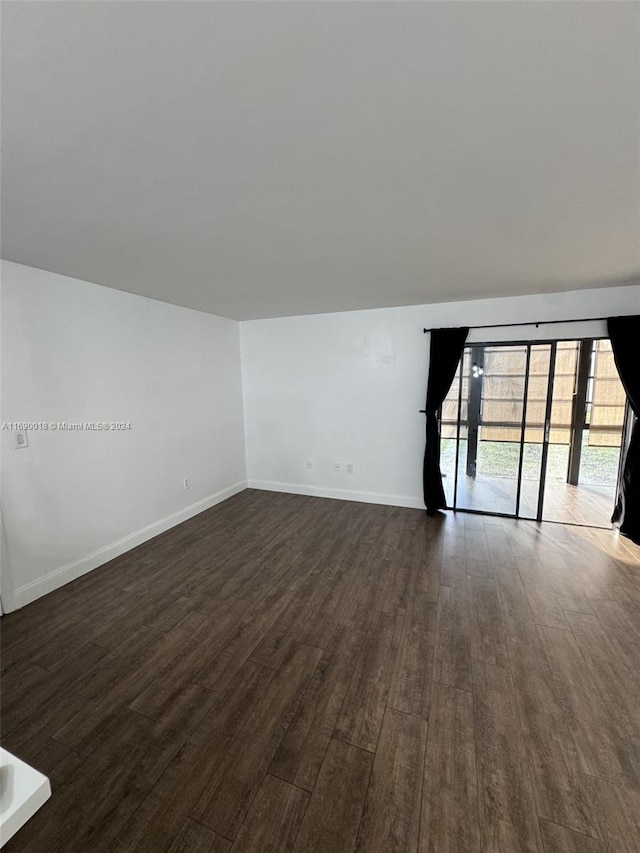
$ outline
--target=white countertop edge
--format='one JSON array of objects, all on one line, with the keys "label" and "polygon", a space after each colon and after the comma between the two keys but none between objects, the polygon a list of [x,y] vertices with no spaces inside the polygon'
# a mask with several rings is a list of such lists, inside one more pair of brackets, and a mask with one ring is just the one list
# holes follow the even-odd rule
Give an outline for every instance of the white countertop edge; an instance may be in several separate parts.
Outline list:
[{"label": "white countertop edge", "polygon": [[7,843],[12,836],[20,829],[51,796],[51,786],[47,777],[7,751],[0,747],[0,847]]}]

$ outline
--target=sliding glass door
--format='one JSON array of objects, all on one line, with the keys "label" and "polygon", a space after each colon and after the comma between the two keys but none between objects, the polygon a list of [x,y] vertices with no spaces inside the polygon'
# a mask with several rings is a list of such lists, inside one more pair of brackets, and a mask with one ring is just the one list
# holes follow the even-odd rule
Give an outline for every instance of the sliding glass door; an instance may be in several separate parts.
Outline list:
[{"label": "sliding glass door", "polygon": [[442,409],[442,465],[449,504],[456,508],[470,511],[531,518],[537,517],[545,437],[545,418],[549,393],[550,368],[553,344],[475,345],[466,348],[458,373]]},{"label": "sliding glass door", "polygon": [[625,396],[613,362],[608,340],[589,340],[510,344],[475,344],[467,346],[457,373],[441,411],[441,463],[448,505],[456,509],[531,519],[606,526],[614,505],[625,411]]},{"label": "sliding glass door", "polygon": [[616,369],[609,339],[558,342],[558,359],[553,381],[552,430],[544,499],[543,520],[603,527],[608,526],[616,499],[621,451],[627,408],[626,396]]}]

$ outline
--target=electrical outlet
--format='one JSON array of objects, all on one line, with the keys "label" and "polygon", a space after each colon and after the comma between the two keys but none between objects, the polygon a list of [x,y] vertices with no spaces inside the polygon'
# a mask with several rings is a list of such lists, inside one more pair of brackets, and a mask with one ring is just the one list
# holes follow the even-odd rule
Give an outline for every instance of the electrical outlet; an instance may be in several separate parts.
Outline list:
[{"label": "electrical outlet", "polygon": [[185,478],[183,482],[183,487],[185,490],[190,488],[191,486],[191,481],[189,478]]},{"label": "electrical outlet", "polygon": [[333,466],[333,470],[336,472],[340,472],[342,467],[340,462],[338,461],[334,461]]},{"label": "electrical outlet", "polygon": [[313,469],[313,462],[311,459],[307,459],[306,462],[306,469],[310,470]]},{"label": "electrical outlet", "polygon": [[14,446],[16,449],[20,449],[28,447],[28,432],[18,432],[14,434]]},{"label": "electrical outlet", "polygon": [[348,474],[353,474],[354,472],[354,466],[352,463],[348,463],[346,467],[346,470]]}]

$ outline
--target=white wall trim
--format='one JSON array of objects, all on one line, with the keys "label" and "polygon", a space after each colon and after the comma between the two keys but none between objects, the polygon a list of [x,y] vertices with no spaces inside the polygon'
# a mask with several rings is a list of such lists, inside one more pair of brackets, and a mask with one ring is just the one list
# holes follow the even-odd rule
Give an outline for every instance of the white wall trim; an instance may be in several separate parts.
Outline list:
[{"label": "white wall trim", "polygon": [[424,502],[419,498],[401,495],[385,494],[372,492],[330,488],[325,487],[263,480],[248,480],[248,488],[286,493],[351,501],[425,510]]},{"label": "white wall trim", "polygon": [[10,572],[3,520],[1,506],[0,509],[0,615],[11,612],[17,608],[14,589],[13,580]]},{"label": "white wall trim", "polygon": [[115,542],[109,544],[30,583],[15,590],[15,609],[20,608],[70,582],[171,528],[231,497],[247,488],[247,481],[240,481],[176,512],[138,530]]}]

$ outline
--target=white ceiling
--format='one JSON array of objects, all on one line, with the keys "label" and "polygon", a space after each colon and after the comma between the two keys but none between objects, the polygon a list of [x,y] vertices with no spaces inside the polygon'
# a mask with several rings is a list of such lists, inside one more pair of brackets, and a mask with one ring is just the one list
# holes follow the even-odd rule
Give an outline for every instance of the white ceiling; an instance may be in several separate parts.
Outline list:
[{"label": "white ceiling", "polygon": [[3,258],[89,281],[239,319],[561,290],[626,282],[640,273],[640,4],[621,2],[256,2],[63,2],[3,2]]}]

